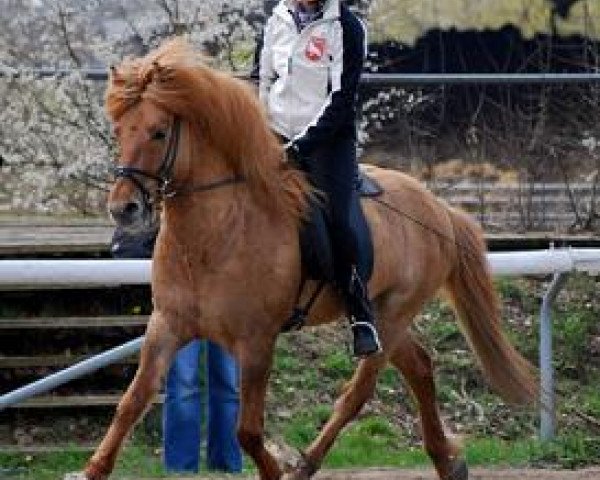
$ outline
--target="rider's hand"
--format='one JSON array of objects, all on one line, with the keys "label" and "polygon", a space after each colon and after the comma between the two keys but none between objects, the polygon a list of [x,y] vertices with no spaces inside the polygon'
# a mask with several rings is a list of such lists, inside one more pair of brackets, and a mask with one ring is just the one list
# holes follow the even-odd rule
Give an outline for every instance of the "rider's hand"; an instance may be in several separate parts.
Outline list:
[{"label": "rider's hand", "polygon": [[285,148],[285,152],[287,161],[291,163],[295,164],[300,167],[304,164],[304,159],[299,150],[298,146],[292,141],[286,144],[284,148]]}]

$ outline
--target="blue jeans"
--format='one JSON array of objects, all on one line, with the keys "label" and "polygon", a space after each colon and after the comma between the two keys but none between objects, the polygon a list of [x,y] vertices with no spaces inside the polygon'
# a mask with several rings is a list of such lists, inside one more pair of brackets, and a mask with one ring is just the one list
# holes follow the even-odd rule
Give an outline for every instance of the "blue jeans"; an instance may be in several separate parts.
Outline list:
[{"label": "blue jeans", "polygon": [[[239,402],[238,381],[238,368],[234,359],[220,347],[212,342],[195,340],[178,351],[167,375],[163,413],[163,436],[165,468],[170,471],[181,472],[197,472],[199,468],[202,424],[206,428],[207,447],[206,465],[208,469],[230,472],[240,472],[242,468],[242,456],[236,433]],[[206,367],[202,389],[199,364]]]}]

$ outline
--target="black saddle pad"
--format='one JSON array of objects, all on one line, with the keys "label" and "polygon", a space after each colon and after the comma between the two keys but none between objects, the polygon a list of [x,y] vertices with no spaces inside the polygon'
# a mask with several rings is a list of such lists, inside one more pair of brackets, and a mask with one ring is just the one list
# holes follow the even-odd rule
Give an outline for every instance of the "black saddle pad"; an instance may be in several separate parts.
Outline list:
[{"label": "black saddle pad", "polygon": [[[328,214],[325,208],[320,204],[313,202],[310,213],[300,232],[300,239],[302,262],[308,276],[313,279],[335,282],[335,275],[332,243],[330,237],[328,223]],[[358,253],[357,270],[362,279],[368,280],[372,273],[374,257],[371,234],[360,203],[360,197],[376,197],[383,193],[382,187],[364,172],[360,171],[357,181],[357,193],[351,207],[350,215],[353,240],[358,247]]]},{"label": "black saddle pad", "polygon": [[368,176],[366,172],[360,169],[357,182],[357,187],[360,197],[376,197],[381,195],[384,191],[382,187],[373,178]]}]

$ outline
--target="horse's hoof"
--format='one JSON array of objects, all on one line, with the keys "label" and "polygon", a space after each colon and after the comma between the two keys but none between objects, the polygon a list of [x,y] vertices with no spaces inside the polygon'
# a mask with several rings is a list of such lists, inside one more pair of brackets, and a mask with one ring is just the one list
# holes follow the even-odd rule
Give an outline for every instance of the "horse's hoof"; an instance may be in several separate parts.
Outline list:
[{"label": "horse's hoof", "polygon": [[66,473],[63,479],[64,480],[88,480],[88,477],[82,472],[69,472],[71,473]]},{"label": "horse's hoof", "polygon": [[[110,470],[107,470],[98,463],[90,459],[87,464],[82,478],[85,480],[107,480],[110,475]],[[75,479],[79,480],[79,478]]]},{"label": "horse's hoof", "polygon": [[300,470],[297,469],[292,471],[284,473],[282,477],[281,476],[281,480],[309,480],[310,478],[306,473]]},{"label": "horse's hoof", "polygon": [[281,478],[281,480],[309,480],[316,473],[317,469],[314,465],[310,464],[306,458],[302,454],[294,468],[287,471],[284,474]]},{"label": "horse's hoof", "polygon": [[468,467],[466,461],[463,459],[456,459],[453,463],[453,467],[450,474],[442,480],[468,480]]}]

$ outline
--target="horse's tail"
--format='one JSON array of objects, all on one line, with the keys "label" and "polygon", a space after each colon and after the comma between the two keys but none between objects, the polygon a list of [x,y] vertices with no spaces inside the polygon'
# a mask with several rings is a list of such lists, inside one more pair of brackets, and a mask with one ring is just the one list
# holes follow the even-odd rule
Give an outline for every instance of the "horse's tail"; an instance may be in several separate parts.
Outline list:
[{"label": "horse's tail", "polygon": [[453,225],[457,250],[457,262],[446,285],[446,290],[457,313],[461,327],[484,372],[487,379],[490,383],[506,401],[519,404],[530,403],[537,398],[537,381],[534,367],[524,358],[517,351],[509,342],[501,328],[499,303],[486,257],[486,247],[482,232],[478,225],[459,210],[450,210],[451,220]]}]

